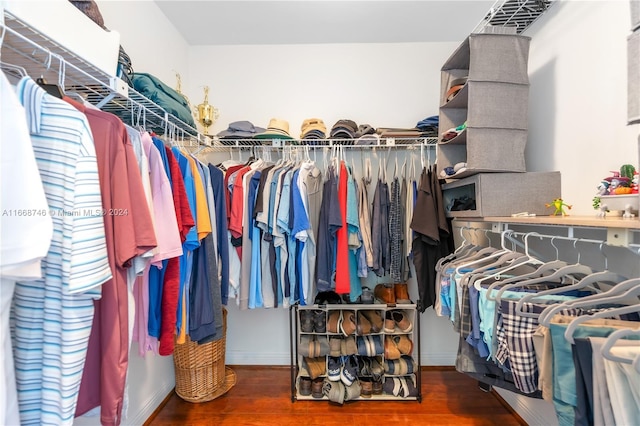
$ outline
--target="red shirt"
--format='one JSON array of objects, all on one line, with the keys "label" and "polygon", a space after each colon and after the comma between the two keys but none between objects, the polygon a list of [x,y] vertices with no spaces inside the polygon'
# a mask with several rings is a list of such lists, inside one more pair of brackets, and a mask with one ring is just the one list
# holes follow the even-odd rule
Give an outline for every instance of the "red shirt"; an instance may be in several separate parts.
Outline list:
[{"label": "red shirt", "polygon": [[347,213],[347,171],[344,162],[341,162],[339,175],[338,190],[338,198],[342,221],[342,226],[337,231],[336,236],[337,240],[336,269],[336,292],[339,294],[346,294],[350,293],[348,240],[348,229],[346,221]]}]

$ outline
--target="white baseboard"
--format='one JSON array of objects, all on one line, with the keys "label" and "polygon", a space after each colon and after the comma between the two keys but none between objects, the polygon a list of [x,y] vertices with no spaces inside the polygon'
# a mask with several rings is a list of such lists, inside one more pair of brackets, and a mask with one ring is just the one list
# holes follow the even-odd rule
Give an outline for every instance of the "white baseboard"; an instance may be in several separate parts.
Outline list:
[{"label": "white baseboard", "polygon": [[539,399],[532,398],[502,389],[494,387],[494,389],[529,426],[557,426],[558,422],[556,414],[552,403]]},{"label": "white baseboard", "polygon": [[129,406],[127,418],[122,420],[122,425],[126,426],[127,425],[136,426],[143,425],[167,396],[174,389],[174,385],[171,383],[166,383],[152,394],[142,406],[138,407]]}]

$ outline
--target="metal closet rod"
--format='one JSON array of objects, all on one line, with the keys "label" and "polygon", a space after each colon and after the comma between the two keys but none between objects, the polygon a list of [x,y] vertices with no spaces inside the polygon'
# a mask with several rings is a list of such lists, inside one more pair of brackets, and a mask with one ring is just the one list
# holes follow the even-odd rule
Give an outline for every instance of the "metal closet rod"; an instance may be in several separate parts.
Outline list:
[{"label": "metal closet rod", "polygon": [[[552,242],[557,239],[562,240],[571,241],[577,244],[578,242],[593,243],[602,246],[606,245],[611,246],[604,240],[588,239],[584,238],[553,235],[541,234],[535,231],[526,232],[515,231],[508,229],[498,232],[485,228],[470,227],[470,226],[463,225],[457,227],[460,228],[461,236],[464,240],[463,230],[466,229],[472,231],[483,231],[487,236],[489,232],[496,234],[500,234],[503,236],[517,236],[522,237],[526,244],[526,238],[534,237],[550,239]],[[640,255],[640,244],[631,243],[626,246],[630,251]],[[525,247],[523,245],[517,244],[521,247]],[[615,245],[610,247],[616,247]]]}]

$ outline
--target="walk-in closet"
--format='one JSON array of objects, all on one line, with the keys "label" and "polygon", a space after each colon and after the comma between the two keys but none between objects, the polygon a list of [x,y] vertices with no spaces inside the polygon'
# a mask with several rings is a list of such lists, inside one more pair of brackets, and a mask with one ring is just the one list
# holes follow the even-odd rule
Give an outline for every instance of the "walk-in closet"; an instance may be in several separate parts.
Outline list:
[{"label": "walk-in closet", "polygon": [[0,425],[316,425],[369,424],[640,425],[640,0],[578,0],[346,1],[0,0],[0,292],[1,300]]}]

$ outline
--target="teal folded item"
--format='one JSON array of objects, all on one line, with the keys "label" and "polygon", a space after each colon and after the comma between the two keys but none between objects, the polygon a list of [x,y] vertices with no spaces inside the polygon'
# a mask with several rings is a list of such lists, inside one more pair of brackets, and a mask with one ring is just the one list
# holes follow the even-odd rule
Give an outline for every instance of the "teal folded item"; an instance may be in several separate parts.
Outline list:
[{"label": "teal folded item", "polygon": [[133,86],[135,90],[155,103],[166,111],[192,127],[197,128],[190,107],[184,96],[164,83],[156,77],[147,73],[134,73],[132,78]]}]

